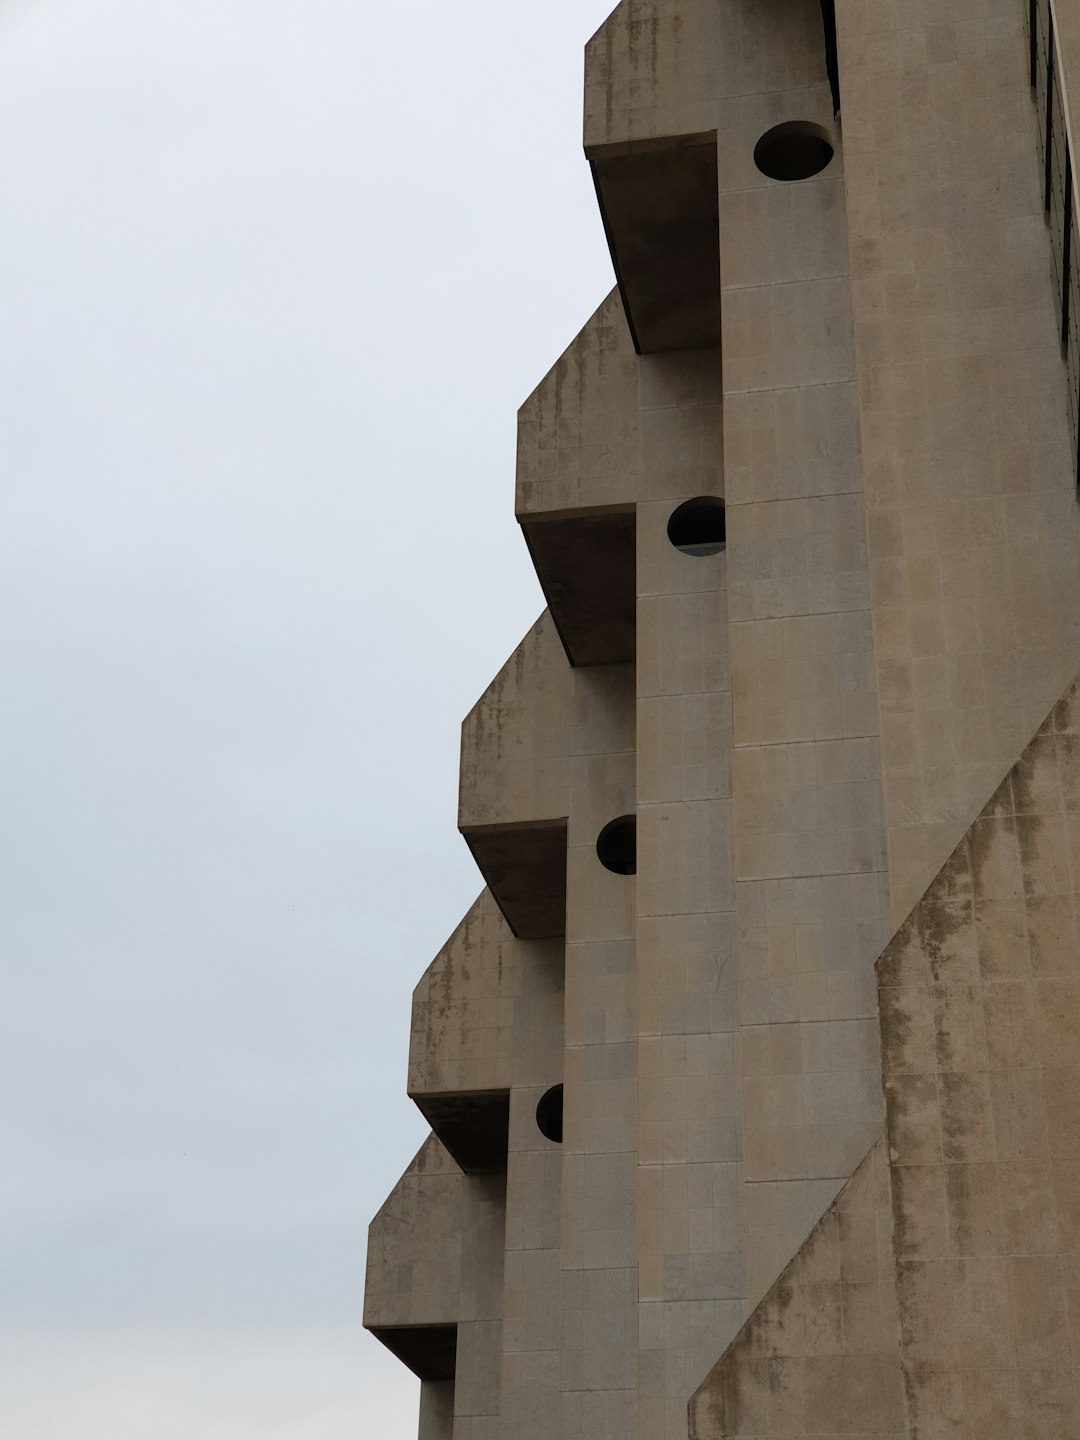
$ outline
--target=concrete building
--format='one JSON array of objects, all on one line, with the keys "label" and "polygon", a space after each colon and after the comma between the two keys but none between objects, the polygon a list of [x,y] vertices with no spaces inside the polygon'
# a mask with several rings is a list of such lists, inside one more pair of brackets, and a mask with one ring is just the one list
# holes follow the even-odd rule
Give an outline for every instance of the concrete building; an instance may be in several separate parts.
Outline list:
[{"label": "concrete building", "polygon": [[1069,111],[1080,86],[1080,0],[624,0],[586,48],[585,143],[619,284],[520,409],[516,507],[549,606],[463,723],[459,823],[487,887],[415,988],[408,1089],[433,1131],[370,1230],[365,1324],[422,1378],[421,1440],[884,1440],[1076,1440],[1080,1435],[1080,991],[1080,520],[1077,498],[1080,279]]}]

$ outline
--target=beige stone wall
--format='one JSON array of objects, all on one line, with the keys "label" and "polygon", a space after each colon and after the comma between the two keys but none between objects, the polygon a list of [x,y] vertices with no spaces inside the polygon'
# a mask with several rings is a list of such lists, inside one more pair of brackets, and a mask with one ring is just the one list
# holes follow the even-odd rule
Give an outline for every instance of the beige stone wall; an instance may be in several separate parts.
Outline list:
[{"label": "beige stone wall", "polygon": [[635,1169],[637,1069],[633,878],[605,871],[596,856],[595,839],[607,821],[634,811],[634,719],[632,666],[603,666],[575,671],[567,871],[565,1045],[565,1105],[561,1231],[560,1437],[587,1440],[599,1434],[633,1434],[636,1392],[635,1351],[637,1274],[634,1174]]},{"label": "beige stone wall", "polygon": [[561,1295],[560,1270],[561,1148],[541,1135],[535,1123],[536,1104],[549,1085],[562,1081],[562,1046],[542,1079],[536,1085],[522,1085],[512,1090],[508,1150],[500,1421],[500,1436],[510,1434],[523,1440],[555,1440],[558,1434],[560,1383],[559,1371]]},{"label": "beige stone wall", "polygon": [[[563,1078],[563,945],[561,941],[520,941],[513,936],[488,891],[484,891],[415,990],[408,1090],[413,1097],[508,1090],[510,1111],[507,1153],[500,1375],[497,1382],[500,1424],[522,1440],[539,1440],[554,1433],[558,1394],[561,1150],[541,1135],[534,1120],[539,1097]],[[437,1390],[421,1410],[436,1440],[441,1440],[447,1405],[444,1392]]]},{"label": "beige stone wall", "polygon": [[536,1107],[544,1092],[564,1079],[564,942],[518,942],[514,948],[515,962],[502,967],[503,984],[513,990],[512,1065],[508,1143],[499,1437],[511,1434],[523,1440],[554,1440],[558,1433],[559,1383],[562,1148],[541,1135],[536,1123]]},{"label": "beige stone wall", "polygon": [[414,989],[407,1091],[413,1096],[510,1090],[512,1086],[546,1086],[561,1078],[562,1030],[563,946],[561,941],[521,941],[512,934],[488,890],[483,891]]},{"label": "beige stone wall", "polygon": [[463,828],[565,817],[568,813],[569,793],[567,722],[571,691],[571,673],[549,613],[545,611],[482,695],[462,725],[459,797],[459,826]]},{"label": "beige stone wall", "polygon": [[1021,3],[993,0],[949,14],[877,0],[837,0],[863,459],[893,915],[896,923],[906,915],[1080,663],[1076,511],[1067,403],[1035,152]]},{"label": "beige stone wall", "polygon": [[1076,1366],[1080,1289],[1080,1079],[1076,1042],[1080,1029],[1080,957],[1075,913],[1080,886],[1080,697],[1074,685],[987,806],[879,962],[901,1330],[912,1432],[955,1418],[971,1435],[1080,1434]]},{"label": "beige stone wall", "polygon": [[[381,1329],[457,1325],[457,1367],[454,1387],[454,1440],[496,1440],[499,1408],[503,1258],[506,1207],[505,1182],[503,1176],[465,1177],[433,1135],[425,1143],[370,1226],[364,1308],[364,1326]],[[446,1390],[442,1390],[425,1403],[425,1424],[430,1428],[445,1424]]]},{"label": "beige stone wall", "polygon": [[[665,529],[672,509],[686,498],[722,494],[718,355],[713,351],[635,357],[618,296],[611,295],[523,407],[519,417],[518,514],[575,516],[607,508],[636,508],[637,666],[624,668],[619,708],[629,721],[626,754],[599,764],[575,762],[570,836],[567,953],[567,1105],[580,1107],[595,1136],[579,1162],[568,1131],[563,1253],[575,1254],[583,1209],[595,1213],[594,1259],[568,1278],[570,1381],[563,1421],[573,1435],[597,1425],[601,1434],[682,1435],[688,1392],[742,1319],[744,1282],[738,1198],[734,959],[732,954],[731,721],[724,558],[688,559],[670,546]],[[595,857],[595,837],[605,821],[636,807],[639,867],[637,881],[605,874]],[[575,703],[611,688],[598,669],[574,672]],[[569,1088],[575,1069],[598,1078],[572,1098]],[[598,1261],[605,1252],[626,1256],[626,1267]],[[590,946],[577,943],[578,931],[595,937]]]},{"label": "beige stone wall", "polygon": [[[739,1193],[739,1100],[737,1076],[730,672],[727,651],[727,564],[725,554],[703,557],[682,554],[667,541],[666,525],[674,505],[701,492],[694,491],[662,501],[640,501],[637,507],[638,602],[637,746],[638,864],[637,901],[639,1342],[637,1366],[639,1435],[675,1440],[686,1436],[686,1398],[739,1325],[744,1311],[744,1262]],[[705,494],[722,493],[719,443]],[[680,454],[677,430],[672,432],[672,453]]]},{"label": "beige stone wall", "polygon": [[775,0],[766,9],[756,0],[683,0],[669,5],[652,0],[623,0],[585,48],[585,148],[706,132],[724,128],[717,112],[721,97],[759,96],[819,83],[823,69],[820,10],[805,0]]},{"label": "beige stone wall", "polygon": [[859,456],[856,372],[852,330],[843,146],[819,176],[793,185],[770,181],[753,164],[755,142],[774,122],[797,117],[834,131],[828,85],[805,85],[821,55],[820,7],[787,7],[789,57],[784,83],[732,95],[720,104],[719,164],[725,486],[728,516],[742,1136],[748,1301],[758,1301],[864,1155],[882,1123],[872,966],[889,931],[875,672]]},{"label": "beige stone wall", "polygon": [[421,1395],[418,1440],[453,1440],[454,1410],[454,1382],[443,1381],[439,1382],[421,1382]]},{"label": "beige stone wall", "polygon": [[408,1089],[411,1096],[510,1089],[515,1025],[515,1000],[522,987],[521,943],[513,936],[488,890],[484,890],[418,983],[413,993]]},{"label": "beige stone wall", "polygon": [[[1080,684],[1072,684],[880,958],[878,972],[887,1115],[887,1134],[695,1397],[692,1410],[696,1440],[845,1433],[980,1437],[1071,1436],[1080,1432],[1076,1358],[1080,1350],[1080,1080],[1075,1038],[1080,1031]],[[844,1212],[850,1195],[871,1196],[878,1253],[849,1294],[844,1284]],[[840,1239],[838,1275],[818,1273],[832,1225]]]},{"label": "beige stone wall", "polygon": [[[986,0],[954,10],[837,0],[844,132],[833,125],[817,0],[624,0],[587,48],[586,142],[591,154],[716,135],[721,347],[637,356],[618,293],[609,296],[520,410],[516,506],[561,627],[560,604],[582,606],[581,642],[626,640],[629,616],[590,609],[633,552],[636,662],[570,666],[551,614],[542,616],[463,723],[459,823],[467,835],[499,831],[481,863],[491,884],[416,988],[409,1084],[415,1096],[509,1092],[506,1180],[466,1180],[430,1140],[371,1229],[369,1324],[458,1324],[458,1378],[425,1385],[420,1432],[430,1440],[682,1440],[690,1395],[698,1440],[1054,1437],[1080,1435],[1072,1358],[1079,1287],[1074,1042],[1079,1017],[1074,873],[1080,875],[1080,725],[1072,697],[998,787],[1080,662],[1080,576],[1072,449],[1027,86],[1020,0]],[[565,929],[514,927],[552,940],[516,940],[500,912],[499,865],[527,892],[531,859],[513,837],[540,828],[547,901],[566,842]],[[832,132],[837,154],[819,177],[787,186],[759,174],[752,149],[770,125],[799,117]],[[665,536],[673,507],[700,494],[725,497],[729,546],[719,557],[682,556]],[[637,817],[638,875],[610,875],[596,859],[597,832],[621,813]],[[665,233],[645,163],[619,222]],[[535,1104],[559,1080],[567,1087],[563,1146],[538,1134]],[[593,533],[606,549],[592,587],[574,588]],[[1078,8],[1064,2],[1067,70]]]},{"label": "beige stone wall", "polygon": [[1077,87],[1080,83],[1080,7],[1075,0],[1054,0],[1055,31],[1059,54],[1058,63],[1059,78],[1064,90],[1070,118],[1080,119],[1080,92]]},{"label": "beige stone wall", "polygon": [[887,1161],[884,1140],[879,1140],[770,1290],[732,1346],[695,1395],[691,1405],[691,1435],[697,1440],[797,1440],[807,1436],[857,1435],[859,1440],[878,1440],[906,1434],[902,1380],[897,1351],[898,1316]]},{"label": "beige stone wall", "polygon": [[612,291],[519,411],[516,498],[517,516],[524,521],[533,516],[627,507],[644,501],[715,493],[718,480],[717,458],[721,425],[720,363],[716,349],[639,357],[634,352],[618,291]]}]

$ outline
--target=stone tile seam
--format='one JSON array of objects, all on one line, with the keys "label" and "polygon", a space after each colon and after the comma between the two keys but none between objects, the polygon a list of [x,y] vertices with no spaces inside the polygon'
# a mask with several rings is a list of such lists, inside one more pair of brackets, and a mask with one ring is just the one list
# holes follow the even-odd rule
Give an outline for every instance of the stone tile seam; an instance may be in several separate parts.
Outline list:
[{"label": "stone tile seam", "polygon": [[[625,40],[627,56],[637,58],[642,51],[629,36],[627,19],[617,7],[585,44],[586,61],[591,61],[593,47],[599,49],[601,43],[611,44],[607,34],[610,27],[616,45],[621,38]],[[734,90],[724,96],[725,103],[771,95],[808,95],[819,91],[828,99],[829,89],[827,83],[796,84],[779,88],[775,85],[760,89],[746,89]],[[647,113],[651,107],[631,104],[623,98],[629,96],[633,87],[627,80],[618,87],[624,115],[637,115],[643,112]],[[606,72],[598,79],[592,79],[587,72],[585,83],[586,95],[591,91],[607,97],[612,81]],[[708,73],[710,77],[722,54],[721,42],[701,47],[698,53],[713,56]],[[611,128],[628,129],[625,140],[593,142],[590,148],[602,150],[606,144],[623,144],[636,138],[630,135],[628,123],[624,121],[621,126]],[[705,130],[696,133],[706,134],[712,132]]]},{"label": "stone tile seam", "polygon": [[[792,384],[778,384],[771,386],[756,388],[768,392],[785,393],[802,390],[825,390],[851,388],[858,382],[849,380],[820,379]],[[723,395],[742,393],[747,392],[724,390]],[[731,287],[732,289],[739,288],[772,288],[770,287]]]},{"label": "stone tile seam", "polygon": [[[744,1022],[739,1028],[743,1030],[759,1029],[764,1030],[773,1030],[779,1025],[826,1025],[840,1023],[850,1023],[870,1021],[877,1021],[879,1012],[875,1011],[865,1015],[851,1015],[830,1017],[823,1019],[799,1019],[788,1021]],[[849,1071],[800,1071],[798,1072],[779,1072],[784,1073],[811,1074],[832,1073],[853,1073]],[[799,972],[800,973],[822,973],[817,971]],[[875,1066],[861,1067],[867,1069],[881,1067]]]},{"label": "stone tile seam", "polygon": [[[680,700],[686,698],[695,698],[705,696],[722,696],[731,694],[731,686],[713,689],[658,692],[654,694],[638,695],[636,698],[639,703],[646,700]],[[690,592],[694,593],[711,593],[709,592]],[[849,613],[847,612],[828,612],[832,613]],[[756,622],[738,622],[742,623],[758,623]]]},{"label": "stone tile seam", "polygon": [[768,385],[725,388],[725,399],[739,395],[785,393],[792,391],[818,389],[832,387],[851,386],[857,384],[858,378],[853,367],[852,373],[841,378],[827,381],[811,381],[790,385]]},{"label": "stone tile seam", "polygon": [[[863,494],[861,488],[857,483],[854,489],[837,489],[789,495],[777,495],[767,498],[725,499],[725,507],[730,509],[778,504],[792,504]],[[730,392],[734,393],[775,393],[773,392]],[[802,390],[815,387],[794,387]],[[747,467],[734,466],[735,470]]]},{"label": "stone tile seam", "polygon": [[[789,182],[781,181],[758,183],[720,191],[721,203],[725,196],[753,193],[764,193],[770,191],[782,193]],[[827,176],[823,171],[800,182],[800,187],[820,186],[846,180],[842,167],[838,168]],[[756,94],[790,94],[790,91],[764,91],[762,92],[749,92]],[[806,87],[812,89],[818,87]]]},{"label": "stone tile seam", "polygon": [[[734,905],[727,908],[705,909],[682,909],[671,911],[661,911],[639,912],[638,918],[646,920],[717,915],[728,915],[733,916],[737,913]],[[636,937],[630,935],[629,940],[633,941]],[[865,873],[863,872],[840,872],[844,873]],[[792,877],[769,877],[773,878],[794,878]],[[694,1033],[709,1033],[707,1032],[690,1032]]]},{"label": "stone tile seam", "polygon": [[[747,620],[734,620],[729,622],[732,630],[740,626],[749,626],[767,623],[782,623],[789,620],[814,619],[832,615],[873,613],[873,605],[867,605],[833,610],[805,611],[777,616],[765,616]],[[781,579],[800,579],[805,577],[799,576],[791,577],[775,577]],[[757,583],[753,581],[744,582],[736,580],[733,584]],[[857,572],[838,572],[842,573],[859,573]],[[745,542],[749,545],[756,542]]]},{"label": "stone tile seam", "polygon": [[[852,277],[849,270],[789,280],[768,281],[755,284],[737,285],[721,285],[721,296],[728,294],[746,293],[752,291],[781,290],[795,286],[808,286],[836,280],[847,280]],[[783,387],[787,388],[805,388],[803,387]],[[756,193],[754,192],[738,192],[742,193]],[[835,384],[841,382],[829,382]]]},{"label": "stone tile seam", "polygon": [[[733,745],[733,750],[758,750],[780,748],[789,748],[802,745],[831,744],[851,740],[871,739],[876,740],[880,739],[880,732],[860,732],[854,733],[846,733],[842,735],[764,742],[738,742]],[[838,784],[847,782],[831,782]]]},{"label": "stone tile seam", "polygon": [[[847,870],[817,871],[809,873],[757,874],[741,874],[736,876],[736,882],[741,883],[800,880],[817,880],[841,877],[853,877],[871,875],[888,875],[889,871],[881,869]],[[671,912],[675,914],[688,913],[736,913],[732,912]],[[800,1023],[799,1022],[764,1022],[767,1023]],[[801,972],[805,973],[821,973],[819,972]]]},{"label": "stone tile seam", "polygon": [[774,1179],[754,1178],[746,1177],[743,1182],[746,1186],[767,1185],[801,1185],[810,1181],[819,1182],[825,1181],[845,1184],[851,1179],[850,1175],[809,1175],[804,1177],[778,1177]]}]

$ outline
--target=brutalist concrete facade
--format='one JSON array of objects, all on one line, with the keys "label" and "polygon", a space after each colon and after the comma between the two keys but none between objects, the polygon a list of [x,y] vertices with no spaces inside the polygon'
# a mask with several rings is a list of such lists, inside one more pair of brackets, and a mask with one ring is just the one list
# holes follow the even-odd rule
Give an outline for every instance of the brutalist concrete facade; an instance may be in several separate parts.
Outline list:
[{"label": "brutalist concrete facade", "polygon": [[1080,0],[624,0],[586,48],[585,141],[619,284],[520,410],[516,510],[549,605],[463,723],[459,823],[487,886],[415,989],[408,1088],[433,1132],[371,1226],[364,1322],[422,1378],[421,1440],[758,1440],[810,1436],[1055,1440],[1080,1437],[1080,707],[1080,515],[1076,506],[1080,292],[1069,100],[1080,81]]}]

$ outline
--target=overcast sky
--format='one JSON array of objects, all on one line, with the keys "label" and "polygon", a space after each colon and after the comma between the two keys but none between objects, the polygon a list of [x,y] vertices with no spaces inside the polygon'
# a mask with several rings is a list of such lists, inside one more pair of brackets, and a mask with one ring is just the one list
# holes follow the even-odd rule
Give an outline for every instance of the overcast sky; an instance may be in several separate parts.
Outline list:
[{"label": "overcast sky", "polygon": [[418,1387],[359,1325],[367,1223],[424,1137],[404,1090],[410,989],[481,887],[455,824],[458,723],[542,605],[513,516],[514,412],[611,286],[610,267],[580,141],[582,48],[609,0],[458,0],[0,0],[0,1009],[0,1413],[7,1440],[412,1440]]}]

